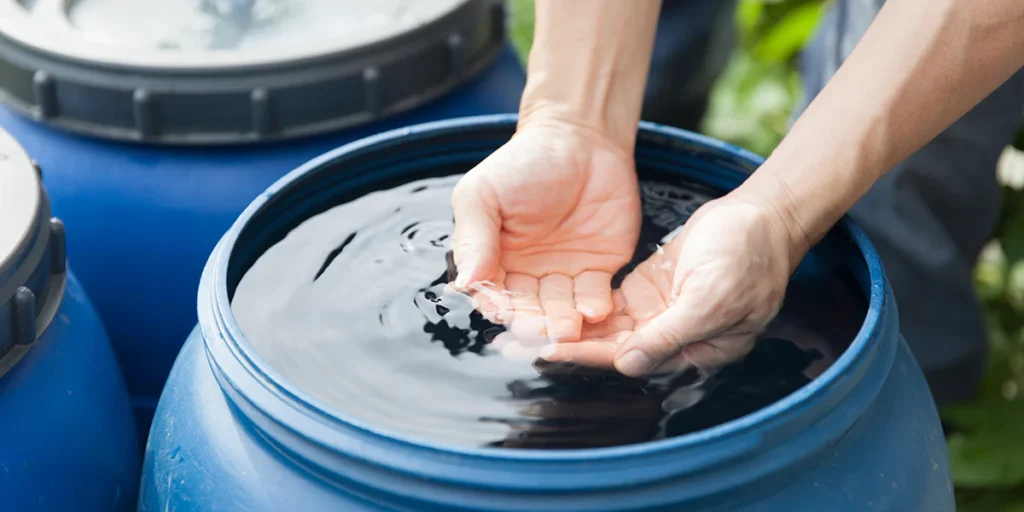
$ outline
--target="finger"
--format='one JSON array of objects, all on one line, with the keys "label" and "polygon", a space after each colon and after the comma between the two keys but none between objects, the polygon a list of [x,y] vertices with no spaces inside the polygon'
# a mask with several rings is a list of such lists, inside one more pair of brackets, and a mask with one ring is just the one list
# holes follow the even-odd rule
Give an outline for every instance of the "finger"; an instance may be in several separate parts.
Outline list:
[{"label": "finger", "polygon": [[475,308],[489,321],[493,323],[502,324],[506,318],[511,316],[511,304],[505,288],[505,282],[491,283],[483,281],[473,283],[469,285],[471,291],[470,296],[476,303]]},{"label": "finger", "polygon": [[583,324],[580,339],[583,341],[592,341],[593,339],[604,338],[611,336],[623,331],[633,330],[635,323],[631,317],[621,314],[613,315],[600,322],[595,324]]},{"label": "finger", "polygon": [[668,306],[659,292],[657,283],[652,283],[647,273],[635,271],[627,275],[623,281],[621,289],[626,305],[626,313],[638,322],[645,322],[664,312]]},{"label": "finger", "polygon": [[613,303],[611,286],[612,274],[607,272],[597,271],[586,271],[574,277],[574,292],[576,308],[587,322],[595,323],[605,319],[613,311]]},{"label": "finger", "polygon": [[582,366],[607,369],[614,368],[615,356],[622,342],[630,333],[624,332],[612,337],[591,341],[583,341],[576,343],[565,343],[546,346],[540,350],[539,357],[552,363],[570,363]]},{"label": "finger", "polygon": [[506,331],[496,335],[492,341],[491,346],[502,354],[502,356],[509,360],[519,362],[531,362],[537,359],[542,348],[541,346],[527,346],[520,342],[510,332]]},{"label": "finger", "polygon": [[470,283],[495,279],[499,269],[501,223],[497,203],[489,199],[491,196],[484,187],[467,181],[457,186],[452,197],[452,204],[455,222],[452,244],[453,257],[458,273],[455,286],[465,291]]},{"label": "finger", "polygon": [[537,347],[528,347],[514,340],[503,345],[501,349],[502,356],[511,361],[528,363],[533,361],[538,357],[540,349]]},{"label": "finger", "polygon": [[722,336],[694,343],[685,347],[680,355],[694,365],[700,368],[711,368],[725,366],[747,355],[755,344],[756,336],[749,334],[738,334],[729,336]]},{"label": "finger", "polygon": [[577,341],[580,337],[582,322],[582,315],[577,311],[573,296],[573,279],[568,276],[560,274],[551,274],[539,279],[539,296],[546,320],[548,337],[557,342],[562,341]]},{"label": "finger", "polygon": [[504,331],[499,333],[492,339],[490,344],[495,350],[502,351],[504,347],[516,341],[514,336],[508,331]]},{"label": "finger", "polygon": [[469,295],[474,300],[474,308],[487,320],[493,323],[500,323],[498,316],[499,308],[491,299],[487,294],[479,293],[473,293]]},{"label": "finger", "polygon": [[670,285],[673,281],[675,265],[662,252],[654,255],[635,269],[631,274],[642,276],[651,287],[648,293],[657,293],[659,301],[651,297],[651,304],[662,311],[670,305],[674,300],[673,290]]},{"label": "finger", "polygon": [[612,291],[613,308],[612,313],[617,315],[624,314],[627,306],[626,298],[621,288]]},{"label": "finger", "polygon": [[[628,332],[621,332],[618,336],[613,336],[597,341],[588,341],[576,343],[552,345],[539,350],[537,356],[550,363],[561,364],[571,364],[599,369],[615,369],[615,355],[622,341],[628,337]],[[649,373],[653,375],[678,373],[695,367],[706,368],[722,365],[712,363],[713,359],[706,359],[701,355],[696,356],[697,362],[691,361],[690,357],[685,351],[670,358]]]},{"label": "finger", "polygon": [[682,301],[677,301],[662,314],[655,317],[632,333],[619,350],[615,358],[615,367],[626,376],[639,377],[644,375],[683,351],[684,347],[717,335],[718,326],[714,326],[705,315],[693,313],[694,308]]},{"label": "finger", "polygon": [[539,282],[536,278],[523,274],[508,274],[505,281],[510,300],[510,319],[506,320],[509,330],[522,345],[535,345],[547,343],[547,329],[542,307],[539,300]]}]

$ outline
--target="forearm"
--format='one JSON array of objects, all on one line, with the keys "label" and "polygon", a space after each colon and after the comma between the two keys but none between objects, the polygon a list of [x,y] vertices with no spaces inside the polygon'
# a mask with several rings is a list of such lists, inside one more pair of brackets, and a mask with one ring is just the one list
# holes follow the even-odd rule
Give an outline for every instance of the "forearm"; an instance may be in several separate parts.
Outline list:
[{"label": "forearm", "polygon": [[737,191],[744,196],[769,202],[785,218],[800,252],[814,243],[889,169],[931,140],[1005,81],[1024,64],[1024,4],[1019,0],[889,0],[845,63],[799,119],[768,161]]},{"label": "forearm", "polygon": [[528,78],[520,109],[520,126],[551,120],[576,124],[612,138],[617,144],[631,151],[634,145],[660,7],[660,0],[588,0],[584,2],[561,0],[537,0],[535,8],[535,35],[528,66]]}]

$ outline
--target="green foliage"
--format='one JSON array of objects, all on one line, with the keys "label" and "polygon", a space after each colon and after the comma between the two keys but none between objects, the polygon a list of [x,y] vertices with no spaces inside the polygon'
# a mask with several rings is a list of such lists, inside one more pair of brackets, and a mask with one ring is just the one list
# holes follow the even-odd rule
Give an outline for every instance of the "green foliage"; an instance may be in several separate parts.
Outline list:
[{"label": "green foliage", "polygon": [[[953,474],[963,510],[993,512],[1024,512],[1024,398],[1019,397],[1024,391],[1024,193],[1004,187],[1004,207],[993,245],[976,269],[975,278],[977,291],[985,306],[991,333],[990,366],[977,401],[943,409],[943,419],[957,429],[948,439]],[[710,134],[763,154],[769,154],[788,128],[789,117],[800,96],[800,84],[793,58],[811,35],[827,4],[817,0],[741,0],[736,14],[740,43],[730,64],[716,86],[704,128]],[[1017,145],[1024,147],[1023,131]]]},{"label": "green foliage", "polygon": [[1002,396],[946,408],[943,414],[946,420],[956,425],[959,430],[947,438],[954,479],[961,488],[985,488],[1012,489],[1024,482],[1024,443],[1015,442],[1024,430],[1024,408],[1012,406]]},{"label": "green foliage", "polygon": [[534,21],[534,10],[533,6],[534,0],[510,0],[508,4],[511,19],[510,30],[510,38],[513,46],[516,50],[521,62],[525,65],[528,54],[532,44]]},{"label": "green foliage", "polygon": [[821,17],[825,3],[821,0],[796,0],[768,2],[761,0],[742,0],[738,5],[736,17],[741,45],[759,61],[776,64],[786,64],[800,51],[815,29]]},{"label": "green foliage", "polygon": [[827,4],[821,0],[740,0],[736,14],[738,34],[737,47],[731,60],[711,94],[708,114],[704,121],[703,131],[716,137],[764,155],[770,154],[787,130],[791,114],[802,94],[800,78],[794,64],[799,52],[813,33]]}]

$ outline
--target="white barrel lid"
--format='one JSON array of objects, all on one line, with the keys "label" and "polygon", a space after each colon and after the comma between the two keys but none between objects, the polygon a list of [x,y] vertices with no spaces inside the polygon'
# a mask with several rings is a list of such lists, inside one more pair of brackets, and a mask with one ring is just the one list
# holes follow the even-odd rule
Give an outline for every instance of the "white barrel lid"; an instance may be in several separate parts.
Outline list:
[{"label": "white barrel lid", "polygon": [[453,88],[494,59],[505,41],[503,0],[0,0],[0,99],[15,110],[43,122],[88,135],[124,140],[174,144],[215,144],[249,142],[306,136],[364,123],[420,105]]},{"label": "white barrel lid", "polygon": [[38,167],[10,134],[0,129],[0,377],[17,364],[54,317],[61,301],[66,277],[65,233],[63,224],[57,219],[50,217],[49,201],[42,186]]},{"label": "white barrel lid", "polygon": [[31,160],[22,148],[10,134],[0,129],[0,270],[7,268],[13,264],[13,260],[20,254],[23,247],[34,234],[38,221],[41,197],[41,189],[38,175]]},{"label": "white barrel lid", "polygon": [[300,59],[373,44],[402,34],[449,14],[466,0],[0,0],[0,27],[1,31],[37,48],[83,60],[106,64],[114,63],[145,68],[201,68],[266,64]]}]

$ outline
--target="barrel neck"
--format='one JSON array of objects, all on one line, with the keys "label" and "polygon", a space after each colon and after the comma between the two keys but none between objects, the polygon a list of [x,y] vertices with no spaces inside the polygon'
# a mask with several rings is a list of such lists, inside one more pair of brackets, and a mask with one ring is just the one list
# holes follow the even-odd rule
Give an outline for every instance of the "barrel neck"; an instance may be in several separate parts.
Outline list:
[{"label": "barrel neck", "polygon": [[[582,509],[590,502],[596,509],[607,494],[633,488],[638,506],[698,505],[712,497],[720,498],[787,469],[799,466],[843,436],[875,399],[891,367],[897,349],[898,325],[894,304],[878,257],[865,236],[848,218],[837,229],[854,244],[862,261],[861,286],[871,296],[867,318],[852,345],[824,374],[786,398],[751,415],[693,434],[638,445],[582,450],[535,451],[487,448],[473,449],[434,444],[377,429],[331,409],[295,388],[255,355],[233,318],[228,297],[229,264],[241,231],[268,199],[319,168],[370,146],[465,131],[510,133],[514,128],[515,116],[491,116],[432,124],[383,134],[326,155],[285,177],[247,210],[213,253],[201,280],[199,299],[200,325],[213,371],[224,392],[244,418],[243,425],[270,448],[339,487],[396,508],[450,505],[476,510],[499,500],[513,508],[530,508],[536,500],[560,496]],[[710,185],[731,188],[760,163],[759,157],[687,132],[645,124],[641,129],[636,160],[673,166],[688,157],[689,177]]]}]

